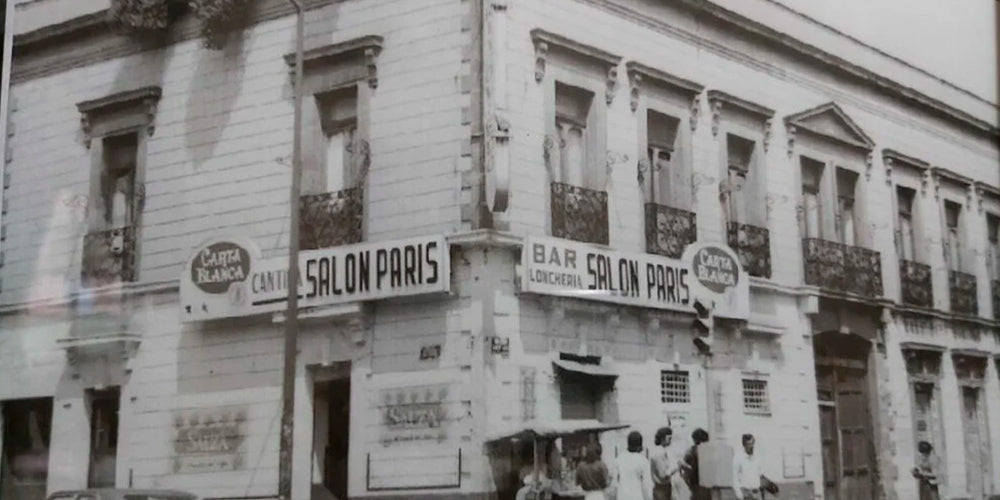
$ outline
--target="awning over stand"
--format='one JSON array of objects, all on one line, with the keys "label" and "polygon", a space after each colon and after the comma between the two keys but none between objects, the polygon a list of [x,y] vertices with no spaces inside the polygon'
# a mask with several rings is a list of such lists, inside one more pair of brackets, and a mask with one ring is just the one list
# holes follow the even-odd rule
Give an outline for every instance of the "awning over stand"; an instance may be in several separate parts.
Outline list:
[{"label": "awning over stand", "polygon": [[557,368],[571,372],[592,376],[615,379],[618,377],[618,373],[613,370],[609,367],[604,365],[588,364],[569,360],[559,359],[554,359],[552,362]]},{"label": "awning over stand", "polygon": [[626,424],[609,424],[600,422],[596,420],[532,420],[523,423],[513,430],[499,432],[491,436],[487,441],[516,440],[553,439],[569,435],[589,433],[596,433],[617,430],[630,427]]}]

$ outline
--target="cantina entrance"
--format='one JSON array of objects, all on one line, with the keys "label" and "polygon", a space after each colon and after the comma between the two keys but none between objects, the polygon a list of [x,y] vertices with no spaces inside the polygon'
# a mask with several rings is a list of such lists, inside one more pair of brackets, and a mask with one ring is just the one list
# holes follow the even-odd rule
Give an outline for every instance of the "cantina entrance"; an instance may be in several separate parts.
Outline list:
[{"label": "cantina entrance", "polygon": [[824,488],[824,498],[831,500],[869,500],[875,498],[876,456],[873,440],[869,359],[871,348],[870,342],[858,335],[835,332],[824,332],[814,336],[814,347],[822,448]]},{"label": "cantina entrance", "polygon": [[316,368],[313,372],[314,377],[313,404],[313,428],[312,477],[311,500],[346,500],[348,487],[348,471],[350,416],[350,362],[334,363],[331,367]]}]

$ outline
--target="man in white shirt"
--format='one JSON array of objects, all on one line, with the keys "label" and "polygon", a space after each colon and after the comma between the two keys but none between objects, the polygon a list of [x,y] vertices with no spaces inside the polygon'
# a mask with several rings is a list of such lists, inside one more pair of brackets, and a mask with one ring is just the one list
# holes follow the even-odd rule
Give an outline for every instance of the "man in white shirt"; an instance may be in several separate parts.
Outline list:
[{"label": "man in white shirt", "polygon": [[734,463],[734,479],[733,488],[737,498],[741,500],[762,500],[765,483],[770,491],[777,492],[772,490],[773,483],[764,476],[754,451],[755,440],[753,434],[743,434],[742,439],[743,450],[735,452]]}]

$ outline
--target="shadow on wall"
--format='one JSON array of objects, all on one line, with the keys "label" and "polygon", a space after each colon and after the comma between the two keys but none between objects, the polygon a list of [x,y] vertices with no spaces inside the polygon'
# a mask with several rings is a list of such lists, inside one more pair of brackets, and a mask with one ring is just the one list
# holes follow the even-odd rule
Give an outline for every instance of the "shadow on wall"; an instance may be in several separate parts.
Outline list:
[{"label": "shadow on wall", "polygon": [[194,169],[200,168],[204,163],[215,155],[217,147],[230,120],[232,109],[243,87],[244,76],[246,69],[246,33],[234,33],[220,51],[197,48],[198,61],[187,91],[187,101],[185,121],[185,143],[191,154]]}]

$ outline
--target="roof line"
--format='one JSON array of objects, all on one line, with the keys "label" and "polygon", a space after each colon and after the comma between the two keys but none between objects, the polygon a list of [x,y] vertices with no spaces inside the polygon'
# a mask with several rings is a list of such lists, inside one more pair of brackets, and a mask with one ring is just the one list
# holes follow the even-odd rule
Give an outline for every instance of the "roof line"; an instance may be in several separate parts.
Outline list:
[{"label": "roof line", "polygon": [[933,79],[984,103],[996,107],[1000,106],[1000,103],[995,103],[975,93],[914,64],[867,43],[851,35],[817,19],[795,9],[785,4],[778,0],[763,0],[804,19],[812,23],[822,27],[842,37],[847,39],[905,66]]}]

